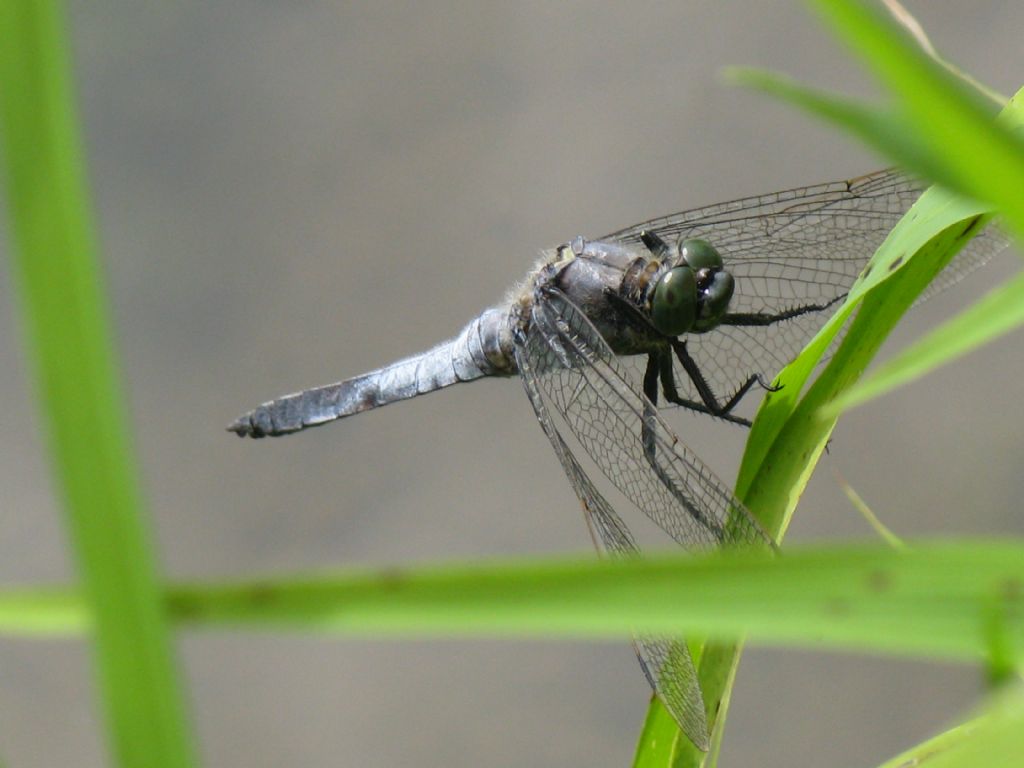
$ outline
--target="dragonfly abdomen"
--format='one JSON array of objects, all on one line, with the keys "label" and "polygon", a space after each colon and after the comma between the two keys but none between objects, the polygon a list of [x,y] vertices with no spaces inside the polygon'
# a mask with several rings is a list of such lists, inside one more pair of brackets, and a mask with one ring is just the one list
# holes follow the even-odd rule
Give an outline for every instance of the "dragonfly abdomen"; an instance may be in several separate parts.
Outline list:
[{"label": "dragonfly abdomen", "polygon": [[511,351],[511,335],[508,325],[508,307],[494,307],[485,311],[466,326],[459,335],[425,352],[398,361],[383,368],[339,382],[284,396],[263,404],[242,416],[227,428],[240,436],[260,437],[285,435],[388,404],[438,390],[451,385],[488,376],[510,376],[518,373]]}]

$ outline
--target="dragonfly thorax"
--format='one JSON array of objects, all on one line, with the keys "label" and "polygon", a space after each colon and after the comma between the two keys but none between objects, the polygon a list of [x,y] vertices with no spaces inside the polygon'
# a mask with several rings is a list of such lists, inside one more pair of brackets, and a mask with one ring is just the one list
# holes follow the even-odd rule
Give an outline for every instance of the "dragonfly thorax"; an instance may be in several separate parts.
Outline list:
[{"label": "dragonfly thorax", "polygon": [[711,244],[701,239],[681,239],[676,247],[674,265],[669,267],[647,287],[647,304],[652,324],[660,332],[668,336],[676,337],[688,333],[702,333],[718,327],[727,311],[735,286],[733,277],[725,268],[721,256]]}]

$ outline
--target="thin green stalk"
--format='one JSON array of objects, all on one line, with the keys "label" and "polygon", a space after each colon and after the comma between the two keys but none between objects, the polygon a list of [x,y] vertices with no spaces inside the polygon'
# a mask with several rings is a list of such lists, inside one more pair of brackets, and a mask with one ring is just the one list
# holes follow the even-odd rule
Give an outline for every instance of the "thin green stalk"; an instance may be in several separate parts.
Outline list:
[{"label": "thin green stalk", "polygon": [[147,523],[144,517],[132,445],[127,433],[116,361],[98,265],[70,80],[63,8],[53,0],[6,0],[0,6],[0,115],[13,240],[13,273],[20,301],[24,338],[32,368],[56,483],[62,500],[70,542],[91,612],[97,671],[112,753],[119,765],[144,768],[194,765],[184,708],[175,671],[174,655],[160,601]]}]

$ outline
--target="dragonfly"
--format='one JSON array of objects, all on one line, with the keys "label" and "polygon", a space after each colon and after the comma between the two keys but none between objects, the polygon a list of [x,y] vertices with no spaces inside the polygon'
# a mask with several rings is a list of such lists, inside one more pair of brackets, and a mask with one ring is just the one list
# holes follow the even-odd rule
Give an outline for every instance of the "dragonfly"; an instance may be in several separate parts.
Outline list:
[{"label": "dragonfly", "polygon": [[[547,251],[519,287],[471,320],[458,335],[428,350],[357,377],[279,397],[241,416],[227,429],[250,438],[286,435],[454,385],[488,377],[520,377],[539,422],[582,505],[586,524],[599,553],[612,557],[635,557],[641,548],[626,518],[642,514],[684,549],[696,551],[739,546],[774,546],[770,537],[737,498],[671,429],[660,408],[678,407],[749,427],[738,406],[754,392],[774,389],[769,377],[800,351],[850,289],[875,249],[920,194],[920,184],[896,170],[883,170],[853,179],[749,197],[657,218],[591,240],[580,236]],[[647,680],[687,737],[703,751],[709,747],[708,721],[694,663],[684,639],[639,634],[633,643]],[[947,284],[974,269],[1007,244],[999,231],[991,228],[975,238],[938,279]]]}]

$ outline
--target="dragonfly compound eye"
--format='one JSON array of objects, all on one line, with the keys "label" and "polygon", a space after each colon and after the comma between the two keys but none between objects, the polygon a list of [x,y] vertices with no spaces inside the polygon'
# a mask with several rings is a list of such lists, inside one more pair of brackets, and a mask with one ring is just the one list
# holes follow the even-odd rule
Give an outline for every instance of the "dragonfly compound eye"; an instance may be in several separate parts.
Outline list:
[{"label": "dragonfly compound eye", "polygon": [[697,318],[698,308],[698,295],[696,278],[692,269],[687,266],[678,266],[671,269],[660,278],[656,286],[651,306],[651,320],[656,329],[667,336],[678,336],[689,331],[693,326]]},{"label": "dragonfly compound eye", "polygon": [[711,270],[722,269],[723,261],[717,250],[707,240],[694,238],[680,240],[677,247],[680,261],[690,266],[696,273],[706,269]]},{"label": "dragonfly compound eye", "polygon": [[735,282],[733,276],[727,271],[722,269],[709,274],[707,281],[699,284],[699,312],[693,327],[694,332],[700,333],[713,329],[720,324],[726,313],[735,288]]}]

